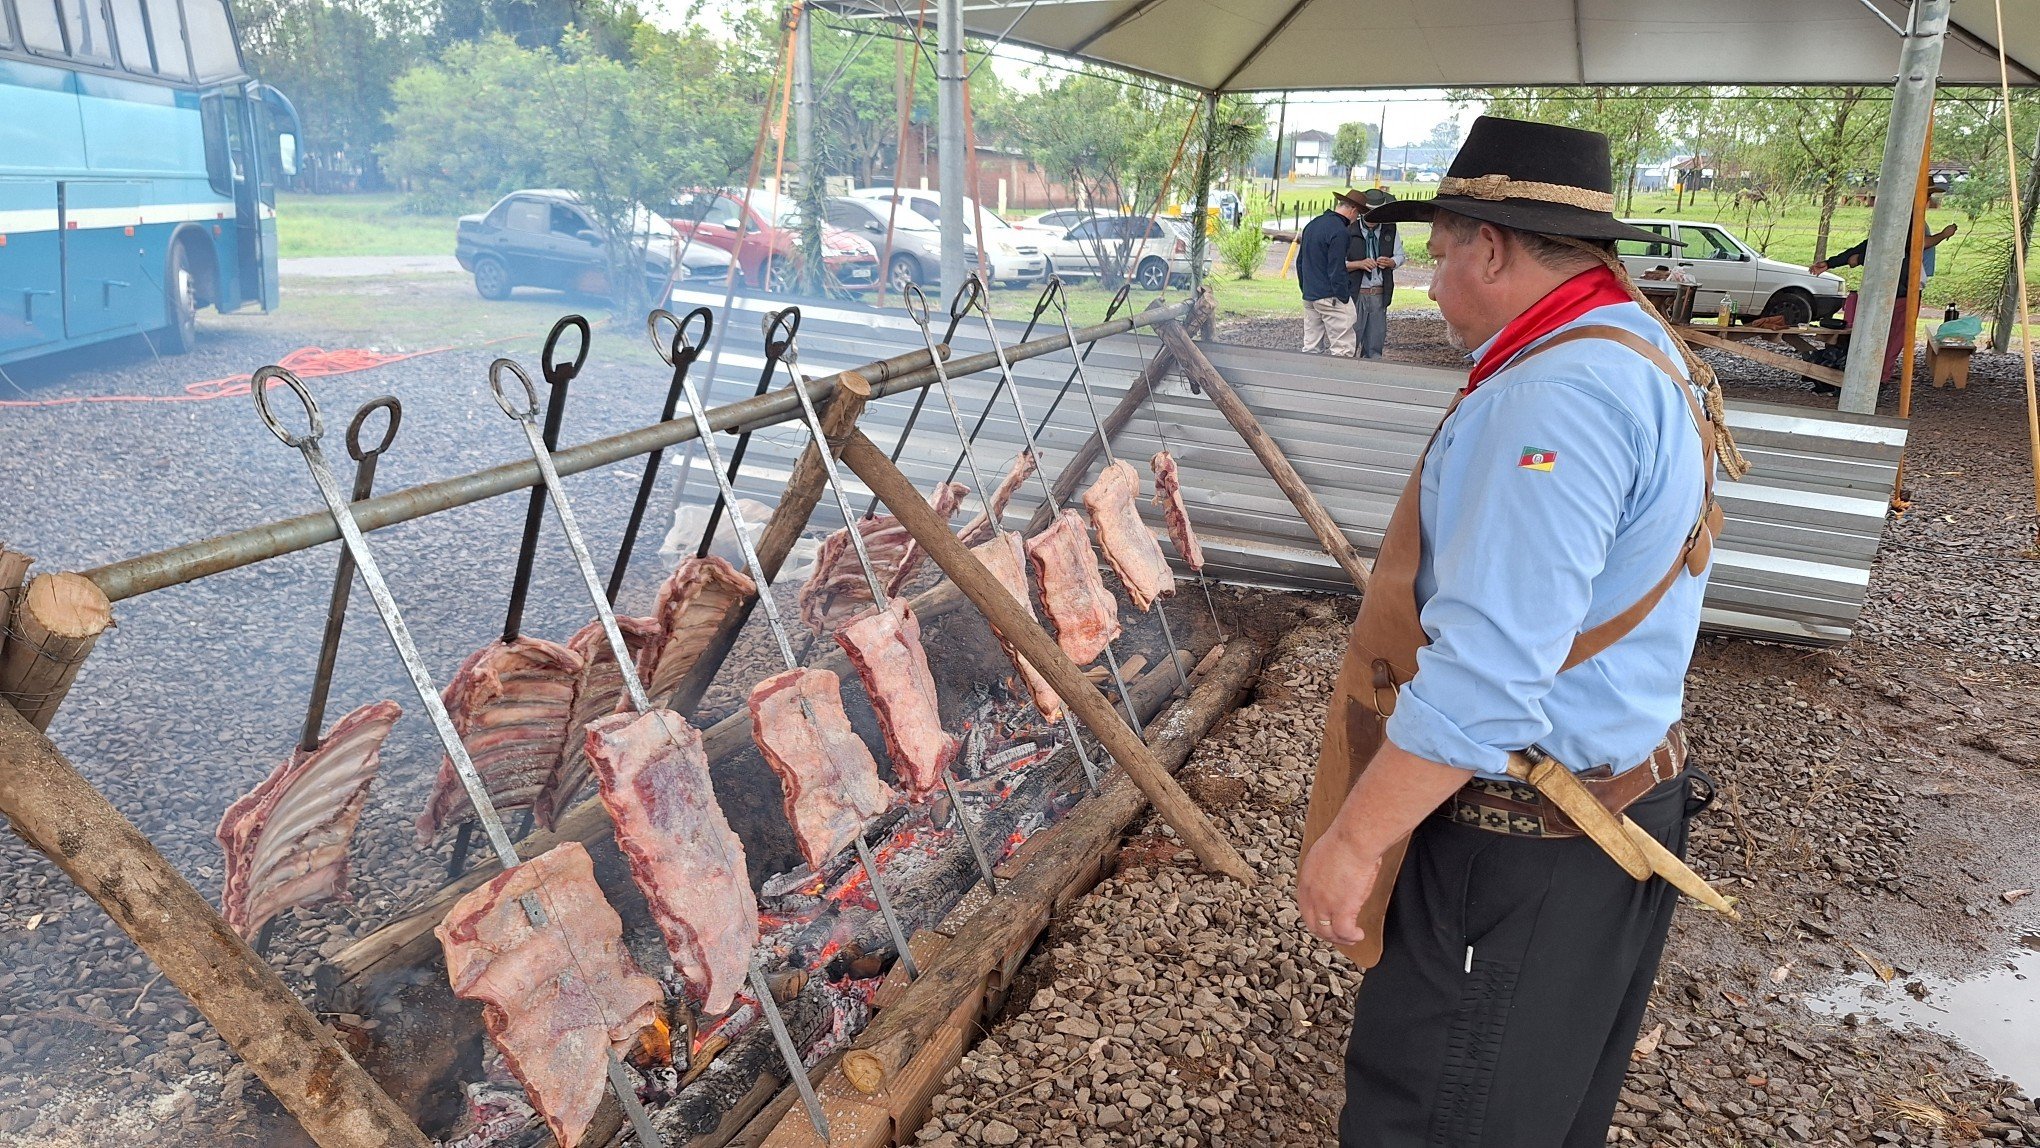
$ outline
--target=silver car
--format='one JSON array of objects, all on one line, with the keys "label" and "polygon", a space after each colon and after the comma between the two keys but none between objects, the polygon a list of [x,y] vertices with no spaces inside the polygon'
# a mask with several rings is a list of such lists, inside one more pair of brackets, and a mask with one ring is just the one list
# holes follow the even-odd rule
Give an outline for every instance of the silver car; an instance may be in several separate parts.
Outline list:
[{"label": "silver car", "polygon": [[[1123,264],[1124,273],[1142,290],[1162,290],[1171,283],[1187,283],[1191,277],[1190,250],[1193,238],[1188,224],[1177,219],[1130,216],[1099,216],[1073,227],[1061,237],[1044,245],[1053,273],[1067,280],[1101,278],[1101,261],[1108,265]],[[1205,262],[1207,272],[1215,257],[1215,243],[1206,243]]]},{"label": "silver car", "polygon": [[1813,275],[1803,266],[1765,258],[1719,225],[1706,222],[1647,218],[1621,221],[1663,237],[1663,241],[1621,240],[1616,247],[1632,278],[1640,281],[1653,269],[1682,270],[1698,281],[1693,310],[1696,318],[1716,314],[1724,297],[1730,299],[1736,314],[1745,318],[1774,315],[1783,317],[1791,326],[1806,326],[1835,314],[1845,301],[1846,287],[1841,277],[1831,273]]},{"label": "silver car", "polygon": [[[940,193],[917,189],[863,188],[831,201],[853,201],[866,207],[868,220],[876,223],[879,230],[859,232],[871,237],[875,247],[883,247],[886,220],[892,218],[894,256],[888,259],[886,273],[896,281],[909,272],[922,284],[939,280],[939,245]],[[982,262],[989,278],[997,283],[1033,284],[1046,276],[1046,263],[1035,236],[1017,230],[991,209],[982,208],[966,197],[964,201],[965,259],[975,266],[979,261],[977,223],[981,219],[990,241]],[[902,252],[902,234],[910,231],[934,244],[923,252]],[[899,211],[891,212],[894,200],[899,201]],[[911,261],[899,259],[899,254],[910,254]]]}]

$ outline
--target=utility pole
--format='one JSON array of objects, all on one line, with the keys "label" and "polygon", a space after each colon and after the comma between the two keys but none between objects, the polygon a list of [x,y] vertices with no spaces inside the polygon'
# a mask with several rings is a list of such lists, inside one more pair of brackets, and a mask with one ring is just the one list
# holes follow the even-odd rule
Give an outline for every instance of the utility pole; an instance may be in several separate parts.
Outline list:
[{"label": "utility pole", "polygon": [[795,122],[795,167],[799,180],[798,186],[804,191],[817,176],[815,169],[813,110],[814,96],[813,84],[812,19],[805,3],[796,3],[792,11],[795,22],[794,53],[793,99]]},{"label": "utility pole", "polygon": [[1383,161],[1385,141],[1386,106],[1384,102],[1381,109],[1377,131],[1377,149],[1375,169],[1375,185],[1382,188],[1385,184]]},{"label": "utility pole", "polygon": [[1213,175],[1213,151],[1217,128],[1218,95],[1215,91],[1206,93],[1202,101],[1202,111],[1206,121],[1203,143],[1196,167],[1196,187],[1194,201],[1190,252],[1192,293],[1203,286],[1208,236],[1210,192]]},{"label": "utility pole", "polygon": [[1282,157],[1286,120],[1287,94],[1285,91],[1280,104],[1273,159],[1271,165],[1272,186],[1271,197],[1271,214],[1279,218],[1280,210],[1282,175]]},{"label": "utility pole", "polygon": [[1866,414],[1875,413],[1887,338],[1898,303],[1896,296],[1901,268],[1909,253],[1914,190],[1927,137],[1952,0],[1913,0],[1894,91],[1862,282],[1839,406],[1843,412]]},{"label": "utility pole", "polygon": [[963,85],[965,81],[962,0],[938,0],[938,46],[937,75],[939,94],[938,150],[942,288],[945,296],[959,290],[966,276],[965,241],[966,136]]}]

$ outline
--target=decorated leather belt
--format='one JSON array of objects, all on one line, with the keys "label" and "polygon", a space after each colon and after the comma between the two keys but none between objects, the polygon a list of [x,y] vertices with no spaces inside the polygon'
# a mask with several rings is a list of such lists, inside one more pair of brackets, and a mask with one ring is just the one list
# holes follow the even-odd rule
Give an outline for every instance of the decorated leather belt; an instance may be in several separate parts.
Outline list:
[{"label": "decorated leather belt", "polygon": [[1382,293],[1383,289],[1380,285],[1375,286],[1367,286],[1356,288],[1356,293],[1360,295],[1377,295]]},{"label": "decorated leather belt", "polygon": [[[1507,835],[1556,838],[1581,836],[1578,826],[1527,782],[1475,777],[1440,806],[1435,816],[1447,817],[1453,822]],[[1661,783],[1679,775],[1687,762],[1687,743],[1681,726],[1674,725],[1648,759],[1636,767],[1611,775],[1606,765],[1576,774],[1584,787],[1603,805],[1618,815]]]}]

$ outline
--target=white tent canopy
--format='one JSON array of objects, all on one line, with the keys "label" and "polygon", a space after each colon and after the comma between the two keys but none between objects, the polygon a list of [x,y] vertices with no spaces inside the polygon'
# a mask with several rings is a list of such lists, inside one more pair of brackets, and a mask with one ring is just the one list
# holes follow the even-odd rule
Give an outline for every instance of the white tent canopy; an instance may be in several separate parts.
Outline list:
[{"label": "white tent canopy", "polygon": [[[1282,91],[1581,84],[1891,84],[1899,44],[1890,23],[1905,24],[1906,4],[1892,0],[989,0],[965,0],[964,21],[969,33],[1101,63],[1208,91]],[[1942,84],[1997,84],[1996,17],[1992,0],[1957,0],[1940,75]],[[2040,84],[2040,2],[2003,0],[2012,83]],[[913,6],[899,0],[834,0],[836,9],[912,20]]]}]

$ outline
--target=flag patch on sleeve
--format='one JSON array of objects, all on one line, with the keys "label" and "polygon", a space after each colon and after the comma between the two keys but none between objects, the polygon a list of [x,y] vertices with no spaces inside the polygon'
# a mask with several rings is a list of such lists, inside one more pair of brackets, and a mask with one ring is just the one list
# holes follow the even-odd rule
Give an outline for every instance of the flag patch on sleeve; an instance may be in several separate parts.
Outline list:
[{"label": "flag patch on sleeve", "polygon": [[1554,450],[1540,448],[1524,447],[1521,453],[1518,464],[1519,468],[1548,472],[1552,471],[1558,458],[1558,453]]}]

